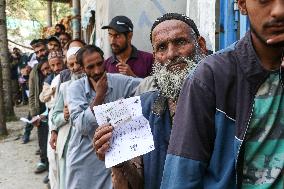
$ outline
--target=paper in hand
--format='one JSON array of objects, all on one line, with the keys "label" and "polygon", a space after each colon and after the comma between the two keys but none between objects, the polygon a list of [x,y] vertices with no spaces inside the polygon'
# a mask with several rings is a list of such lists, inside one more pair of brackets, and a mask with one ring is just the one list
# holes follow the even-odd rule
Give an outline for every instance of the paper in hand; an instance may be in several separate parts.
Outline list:
[{"label": "paper in hand", "polygon": [[23,117],[19,119],[22,121],[26,123],[27,123],[31,124],[35,122],[39,119],[40,119],[40,116],[38,115],[34,117],[30,120],[26,119],[28,118],[23,118]]},{"label": "paper in hand", "polygon": [[154,143],[153,138],[148,120],[142,115],[142,110],[140,97],[131,97],[133,98],[124,99],[94,107],[94,111],[98,124],[101,125],[107,123],[111,123],[114,128],[112,137],[110,143],[110,147],[105,156],[105,163],[107,168],[109,168],[138,156],[142,155],[154,150]]}]

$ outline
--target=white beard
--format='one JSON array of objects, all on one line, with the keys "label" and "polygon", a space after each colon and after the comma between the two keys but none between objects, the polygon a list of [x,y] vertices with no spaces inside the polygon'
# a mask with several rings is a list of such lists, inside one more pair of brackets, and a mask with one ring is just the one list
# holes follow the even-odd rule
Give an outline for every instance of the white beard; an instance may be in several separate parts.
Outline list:
[{"label": "white beard", "polygon": [[87,75],[85,73],[81,73],[77,74],[73,73],[72,73],[71,77],[73,81],[74,79],[74,81],[83,77]]},{"label": "white beard", "polygon": [[[194,69],[196,67],[196,63],[189,59],[189,58],[182,57],[174,61],[169,61],[164,64],[158,63],[160,62],[155,62],[153,66],[153,75],[155,79],[158,89],[163,96],[167,98],[170,98],[174,100],[177,100],[179,96],[184,81],[187,77],[190,71]],[[178,63],[179,62],[183,62],[187,64],[187,66],[183,69],[182,70],[178,69],[172,70],[168,70],[167,67],[168,66],[172,64]]]}]

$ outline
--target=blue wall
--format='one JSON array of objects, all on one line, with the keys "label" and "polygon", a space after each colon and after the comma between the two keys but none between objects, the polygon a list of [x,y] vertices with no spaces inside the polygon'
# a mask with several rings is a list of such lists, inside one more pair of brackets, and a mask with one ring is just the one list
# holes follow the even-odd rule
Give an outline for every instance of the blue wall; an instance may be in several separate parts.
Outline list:
[{"label": "blue wall", "polygon": [[[219,19],[220,25],[219,49],[223,49],[225,48],[239,39],[239,37],[243,37],[248,29],[249,29],[249,23],[247,17],[245,16],[240,15],[237,5],[236,1],[234,0],[220,0],[220,15]],[[238,30],[239,28],[239,32],[238,34]]]}]

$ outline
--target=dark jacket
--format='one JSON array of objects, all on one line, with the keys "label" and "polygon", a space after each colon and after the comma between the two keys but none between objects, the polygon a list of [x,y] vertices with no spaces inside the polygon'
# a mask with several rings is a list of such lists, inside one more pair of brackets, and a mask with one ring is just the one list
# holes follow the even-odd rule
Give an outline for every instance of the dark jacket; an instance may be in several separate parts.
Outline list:
[{"label": "dark jacket", "polygon": [[166,157],[172,126],[167,100],[165,98],[161,98],[158,91],[153,92],[147,92],[141,95],[141,102],[143,115],[149,122],[153,136],[154,144],[156,149],[144,155],[143,156],[144,182],[144,189],[155,189],[159,188],[162,180],[164,165]]},{"label": "dark jacket", "polygon": [[260,86],[268,77],[269,72],[264,70],[254,49],[252,44],[250,32],[248,32],[245,37],[225,50],[210,56],[200,63],[191,79],[187,79],[183,87],[178,103],[175,120],[170,141],[163,179],[162,188],[176,188],[180,189],[185,188],[203,188],[207,189],[226,188],[240,188],[242,180],[243,151],[246,133],[252,113],[255,94]]},{"label": "dark jacket", "polygon": [[41,93],[43,85],[44,77],[40,72],[39,65],[40,67],[40,64],[36,64],[32,70],[29,77],[29,109],[31,116],[39,115],[39,114],[44,112],[46,108],[44,103],[40,102],[39,98],[39,94]]}]

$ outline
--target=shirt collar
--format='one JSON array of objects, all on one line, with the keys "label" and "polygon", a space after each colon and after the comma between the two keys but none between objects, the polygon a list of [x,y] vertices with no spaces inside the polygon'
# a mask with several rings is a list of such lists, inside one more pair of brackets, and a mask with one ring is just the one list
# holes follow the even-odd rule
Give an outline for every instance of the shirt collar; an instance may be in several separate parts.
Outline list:
[{"label": "shirt collar", "polygon": [[[138,51],[136,47],[132,45],[132,50],[130,56],[128,60],[134,58],[132,59],[137,59],[138,57]],[[119,62],[116,56],[113,54],[113,56],[111,58],[111,63],[114,63],[112,64],[117,63]]]}]

